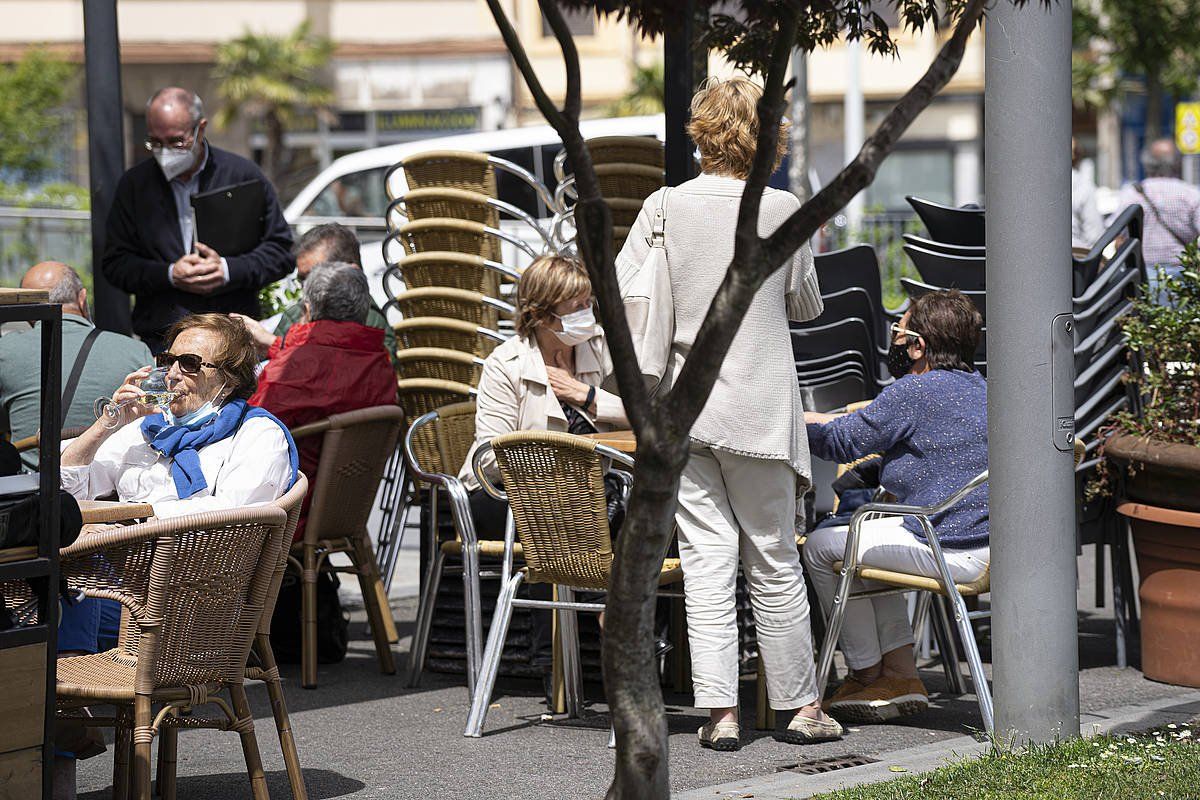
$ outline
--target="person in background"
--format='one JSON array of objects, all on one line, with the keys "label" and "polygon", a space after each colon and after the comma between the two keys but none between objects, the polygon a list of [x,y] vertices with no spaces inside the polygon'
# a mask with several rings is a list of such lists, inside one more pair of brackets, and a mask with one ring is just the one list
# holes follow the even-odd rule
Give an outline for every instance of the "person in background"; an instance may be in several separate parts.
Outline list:
[{"label": "person in background", "polygon": [[[863,410],[839,416],[806,411],[808,441],[815,456],[845,464],[872,454],[882,454],[879,483],[903,505],[926,506],[940,504],[987,468],[987,394],[985,381],[972,364],[983,321],[972,302],[953,289],[920,296],[892,329],[893,339],[888,356],[889,371],[897,379]],[[846,608],[840,642],[850,675],[826,704],[831,714],[850,722],[876,723],[920,712],[928,706],[928,694],[917,673],[905,598],[896,594],[851,602]],[[981,578],[989,566],[988,491],[986,483],[932,521],[955,582],[968,584]],[[914,518],[886,517],[865,520],[861,528],[859,563],[879,568],[932,577],[941,576],[932,552]],[[843,560],[849,528],[846,524],[815,528],[802,549],[808,573],[827,612],[831,609],[839,577],[834,565]],[[852,591],[870,590],[881,585],[856,579]]]},{"label": "person in background", "polygon": [[[49,302],[62,304],[61,379],[65,428],[88,426],[95,421],[94,404],[97,399],[108,394],[124,376],[150,363],[153,358],[144,343],[120,334],[99,330],[92,324],[87,292],[77,272],[70,266],[57,262],[42,262],[30,268],[22,278],[21,288],[48,291]],[[32,328],[0,337],[0,402],[8,418],[8,430],[13,441],[36,435],[41,425],[41,336],[39,324]],[[22,453],[25,466],[36,468],[39,457],[35,448]]]},{"label": "person in background", "polygon": [[1196,242],[1200,234],[1200,189],[1181,179],[1182,165],[1181,156],[1171,139],[1163,138],[1151,142],[1141,153],[1141,162],[1146,178],[1122,186],[1119,198],[1119,208],[1138,203],[1144,210],[1142,246],[1151,295],[1157,297],[1160,304],[1170,304],[1170,299],[1160,285],[1158,275],[1160,268],[1168,278],[1181,273],[1180,254],[1187,244]]},{"label": "person in background", "polygon": [[[352,265],[362,270],[360,243],[351,229],[337,223],[327,223],[316,226],[301,235],[294,248],[297,280],[303,285],[316,264],[335,262]],[[247,325],[263,359],[273,359],[283,348],[290,328],[302,319],[304,302],[299,301],[284,309],[273,331],[249,318],[235,314]],[[395,334],[385,315],[368,295],[368,310],[365,325],[383,330],[383,346],[393,360],[396,352]]]},{"label": "person in background", "polygon": [[1082,167],[1082,158],[1076,139],[1072,137],[1071,144],[1072,168],[1071,172],[1072,186],[1072,247],[1088,249],[1103,236],[1105,227],[1096,203],[1096,186],[1090,171],[1085,171]]},{"label": "person in background", "polygon": [[[169,87],[157,91],[146,104],[146,148],[154,156],[130,168],[119,181],[107,221],[105,247],[100,270],[115,287],[135,296],[133,330],[156,353],[162,351],[164,331],[172,324],[190,313],[233,312],[259,317],[258,290],[286,276],[293,269],[292,237],[271,184],[253,162],[210,145],[205,137],[207,123],[201,99],[188,89]],[[264,188],[263,227],[260,244],[244,254],[220,254],[202,241],[195,242],[190,200],[191,195],[250,181],[260,181]]]},{"label": "person in background", "polygon": [[[728,352],[706,404],[691,429],[689,458],[681,476],[676,521],[682,566],[696,708],[707,709],[710,719],[697,731],[700,747],[732,751],[740,748],[738,640],[736,590],[739,565],[746,577],[765,672],[769,705],[787,718],[780,739],[802,745],[839,738],[843,727],[822,711],[818,696],[806,589],[796,542],[797,501],[810,484],[811,469],[787,321],[817,318],[823,307],[811,250],[806,243],[763,283],[751,303]],[[646,201],[618,257],[618,270],[637,270],[646,260],[654,215],[663,208],[674,330],[647,329],[646,339],[670,337],[670,356],[663,382],[669,387],[682,369],[732,257],[738,208],[755,156],[761,88],[744,77],[722,81],[711,79],[693,96],[688,131],[700,151],[702,175],[669,190],[657,190]],[[800,205],[794,194],[768,188],[763,194],[758,229],[763,236],[777,229]],[[782,128],[773,161],[777,167],[786,150],[787,130]]]},{"label": "person in background", "polygon": [[[383,350],[383,330],[366,324],[370,306],[368,282],[361,268],[349,263],[335,262],[313,266],[303,286],[301,319],[288,330],[288,346],[267,364],[259,376],[258,387],[248,402],[265,409],[292,429],[336,414],[373,406],[396,404],[396,379],[391,364]],[[322,439],[314,435],[303,440],[299,447],[300,468],[306,475],[316,477]],[[305,500],[295,538],[302,538],[312,492]]]}]

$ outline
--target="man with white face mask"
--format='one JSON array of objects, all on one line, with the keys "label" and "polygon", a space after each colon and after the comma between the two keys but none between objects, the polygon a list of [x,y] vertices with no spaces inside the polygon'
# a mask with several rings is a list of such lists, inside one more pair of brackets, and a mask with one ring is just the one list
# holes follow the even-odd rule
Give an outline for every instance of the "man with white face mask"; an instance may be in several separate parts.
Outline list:
[{"label": "man with white face mask", "polygon": [[[200,98],[192,91],[172,86],[156,92],[147,104],[145,148],[152,157],[127,170],[119,183],[107,223],[105,248],[101,266],[110,283],[135,296],[133,330],[157,353],[161,348],[161,337],[167,326],[190,313],[235,312],[254,317],[259,316],[258,290],[284,276],[295,266],[291,251],[292,238],[271,185],[253,163],[206,142],[207,121]],[[190,199],[196,194],[252,181],[263,183],[262,235],[258,244],[246,253],[219,253],[196,237]]]}]

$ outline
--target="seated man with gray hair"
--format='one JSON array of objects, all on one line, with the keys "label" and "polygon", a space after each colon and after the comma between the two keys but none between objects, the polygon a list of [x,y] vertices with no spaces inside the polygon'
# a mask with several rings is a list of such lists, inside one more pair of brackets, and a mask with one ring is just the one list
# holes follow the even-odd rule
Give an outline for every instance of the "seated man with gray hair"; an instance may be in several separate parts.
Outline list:
[{"label": "seated man with gray hair", "polygon": [[[48,291],[49,302],[62,304],[61,373],[63,423],[68,428],[88,426],[95,421],[94,404],[99,397],[108,396],[125,376],[152,362],[151,353],[145,344],[127,336],[97,329],[91,321],[87,290],[78,274],[70,265],[48,261],[34,265],[23,276],[20,288]],[[8,418],[8,429],[14,442],[35,435],[40,427],[41,405],[40,327],[36,325],[30,329],[11,333],[0,338],[0,405]],[[22,456],[26,466],[37,468],[37,449],[31,449]]]},{"label": "seated man with gray hair", "polygon": [[[249,403],[265,408],[292,429],[336,414],[396,402],[396,378],[383,345],[383,330],[365,324],[371,304],[367,278],[358,266],[342,262],[329,262],[315,265],[303,285],[301,320],[288,331],[287,346],[269,361],[259,377],[258,388]],[[321,446],[321,437],[308,437],[299,444],[300,469],[311,478],[316,476]],[[303,508],[295,539],[302,538],[311,492]]]}]

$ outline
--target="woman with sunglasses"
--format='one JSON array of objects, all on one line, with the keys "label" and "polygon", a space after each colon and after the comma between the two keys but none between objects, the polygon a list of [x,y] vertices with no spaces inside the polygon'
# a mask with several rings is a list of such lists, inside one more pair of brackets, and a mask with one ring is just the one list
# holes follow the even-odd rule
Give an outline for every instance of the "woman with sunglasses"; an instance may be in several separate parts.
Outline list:
[{"label": "woman with sunglasses", "polygon": [[78,499],[95,499],[115,492],[121,501],[151,503],[158,518],[267,503],[283,495],[297,478],[297,451],[285,426],[263,409],[246,404],[256,386],[257,351],[243,324],[221,313],[188,316],[170,328],[165,338],[166,349],[156,357],[156,366],[166,369],[166,390],[175,396],[162,409],[145,403],[141,383],[153,369],[148,366],[128,375],[112,399],[119,409],[116,420],[103,417],[65,447],[61,457],[62,487]]},{"label": "woman with sunglasses", "polygon": [[[896,379],[868,407],[842,416],[805,412],[811,453],[827,460],[845,463],[873,454],[881,454],[880,483],[900,503],[919,507],[940,503],[987,468],[986,383],[972,364],[983,322],[973,303],[957,290],[919,296],[893,329],[887,367]],[[858,723],[882,722],[926,709],[929,695],[918,676],[913,653],[914,640],[903,596],[889,595],[850,603],[846,609],[840,642],[850,676],[826,704],[832,716]],[[986,483],[947,511],[932,519],[954,580],[964,584],[981,578],[989,563],[988,494]],[[890,517],[865,520],[861,531],[859,561],[866,566],[938,577],[936,562],[914,519]],[[848,526],[836,525],[813,530],[802,551],[811,579],[828,613],[839,580],[833,565],[844,558]],[[855,592],[873,587],[861,579],[852,588]]]}]

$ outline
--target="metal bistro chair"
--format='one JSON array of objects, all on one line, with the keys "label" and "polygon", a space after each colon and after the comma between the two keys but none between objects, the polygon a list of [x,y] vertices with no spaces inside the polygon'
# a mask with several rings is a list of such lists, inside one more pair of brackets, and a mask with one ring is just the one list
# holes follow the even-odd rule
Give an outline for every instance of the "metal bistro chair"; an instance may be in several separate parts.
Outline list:
[{"label": "metal bistro chair", "polygon": [[[547,217],[559,210],[546,186],[526,169],[510,161],[484,153],[469,151],[440,150],[421,153],[407,157],[390,168],[385,174],[385,185],[390,200],[394,200],[405,192],[425,188],[458,188],[480,193],[493,198],[499,197],[498,178],[512,179],[522,183],[536,194],[539,201],[548,209]],[[402,170],[405,184],[402,191],[397,191],[398,183],[392,176]]]},{"label": "metal bistro chair", "polygon": [[501,297],[500,287],[503,280],[516,284],[521,276],[518,271],[499,262],[476,255],[446,251],[432,251],[407,255],[388,267],[384,274],[384,290],[390,297],[395,294],[387,279],[397,279],[408,289],[427,287],[446,287],[478,292],[487,296],[497,298]]},{"label": "metal bistro chair", "polygon": [[[294,800],[307,800],[307,792],[287,709],[280,674],[269,638],[273,614],[288,562],[287,558],[309,484],[305,475],[299,472],[296,483],[281,497],[270,504],[286,512],[287,519],[264,608],[252,646],[252,655],[245,671],[245,679],[265,682],[292,793]],[[175,798],[178,733],[178,727],[167,726],[162,729],[159,751],[158,772],[158,793],[165,798]]]},{"label": "metal bistro chair", "polygon": [[[151,798],[151,749],[154,736],[170,727],[213,728],[239,733],[254,798],[264,800],[269,796],[252,718],[244,687],[247,659],[264,611],[286,533],[287,514],[276,506],[263,506],[197,514],[100,531],[81,538],[61,553],[64,580],[91,596],[115,600],[123,606],[118,647],[101,653],[63,658],[57,662],[59,708],[68,709],[101,704],[117,706],[114,718],[91,718],[91,724],[115,726],[114,796],[123,798],[130,787],[136,800]],[[214,704],[224,715],[217,718],[179,717],[176,710]],[[232,706],[220,695],[227,691]]]},{"label": "metal bistro chair", "polygon": [[[491,541],[481,542],[477,537],[465,487],[457,477],[458,470],[466,460],[474,440],[476,407],[474,402],[462,402],[444,406],[423,415],[412,423],[405,437],[405,455],[408,466],[415,479],[429,485],[431,517],[426,527],[431,557],[423,583],[410,655],[408,686],[418,686],[426,660],[437,596],[448,558],[461,557],[464,597],[464,619],[467,665],[468,690],[474,692],[481,660],[483,643],[480,579],[480,556],[499,558],[504,556],[503,543]],[[456,535],[454,540],[438,541],[438,496],[442,491],[447,496]]]},{"label": "metal bistro chair", "polygon": [[477,388],[484,360],[469,353],[441,348],[431,348],[419,347],[398,350],[394,359],[398,378],[404,380],[421,378],[451,381]]},{"label": "metal bistro chair", "polygon": [[[294,440],[322,434],[321,454],[303,539],[292,546],[289,562],[302,576],[302,685],[306,688],[317,687],[317,578],[319,571],[353,573],[358,579],[382,673],[395,674],[395,665],[389,642],[398,638],[382,584],[378,565],[367,532],[367,523],[386,462],[395,449],[405,415],[399,406],[377,406],[334,415],[293,430]],[[334,567],[328,559],[335,553],[344,553],[350,559],[350,567]]]},{"label": "metal bistro chair", "polygon": [[[509,502],[513,524],[507,529],[502,567],[502,583],[464,735],[480,738],[514,606],[557,609],[568,714],[576,717],[582,705],[576,612],[603,612],[604,604],[575,602],[574,589],[606,591],[613,557],[603,482],[604,458],[632,468],[632,458],[590,439],[559,432],[527,431],[501,435],[477,449],[471,465],[484,490],[491,496]],[[518,587],[525,581],[556,584],[558,600],[535,600],[514,597]],[[681,581],[682,573],[678,559],[664,559],[661,569],[659,585]],[[490,453],[494,454],[505,489],[498,489],[481,467],[483,459]],[[512,565],[516,537],[520,538],[527,567],[514,572]]]},{"label": "metal bistro chair", "polygon": [[[986,679],[971,620],[990,616],[990,610],[969,612],[962,597],[987,593],[990,589],[990,569],[974,582],[967,584],[956,583],[948,567],[930,517],[950,508],[988,480],[986,469],[939,505],[922,507],[880,502],[867,503],[858,508],[851,519],[843,561],[834,564],[840,575],[818,662],[817,680],[819,692],[823,697],[848,602],[886,595],[918,591],[923,593],[918,604],[917,617],[923,616],[935,594],[948,599],[953,609],[954,622],[966,652],[969,673],[976,693],[985,729],[990,733],[993,729],[993,710],[991,692]],[[920,524],[939,567],[940,577],[935,578],[886,570],[858,563],[858,548],[863,520],[886,516],[915,517]],[[961,677],[956,653],[952,650],[947,661],[955,666],[948,673],[952,691],[961,692]],[[886,584],[883,588],[850,593],[850,585],[856,578]],[[941,602],[933,602],[942,626],[949,626]],[[945,646],[953,648],[953,636],[947,628],[944,638]]]}]

